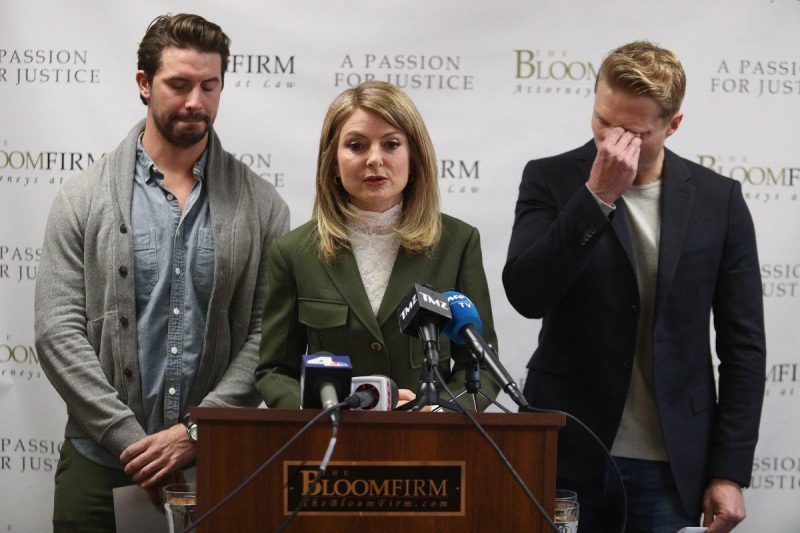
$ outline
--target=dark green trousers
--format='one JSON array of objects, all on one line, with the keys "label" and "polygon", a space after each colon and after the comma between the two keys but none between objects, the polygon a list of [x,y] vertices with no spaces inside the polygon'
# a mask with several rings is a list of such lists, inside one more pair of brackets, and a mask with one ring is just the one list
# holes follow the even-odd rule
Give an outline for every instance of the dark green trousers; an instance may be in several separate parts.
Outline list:
[{"label": "dark green trousers", "polygon": [[70,441],[66,440],[61,450],[59,463],[55,475],[55,489],[53,523],[54,533],[102,533],[115,532],[115,521],[112,488],[134,484],[132,480],[121,470],[102,466],[83,457],[72,445]]}]

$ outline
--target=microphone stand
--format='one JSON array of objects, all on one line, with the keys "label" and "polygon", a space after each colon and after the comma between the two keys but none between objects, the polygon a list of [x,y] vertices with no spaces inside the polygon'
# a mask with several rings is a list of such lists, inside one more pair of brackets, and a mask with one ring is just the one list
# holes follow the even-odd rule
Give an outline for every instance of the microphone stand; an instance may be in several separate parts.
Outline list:
[{"label": "microphone stand", "polygon": [[481,371],[480,366],[482,362],[482,355],[474,350],[470,350],[472,358],[467,369],[465,385],[465,389],[456,396],[454,400],[457,400],[466,394],[471,394],[474,410],[479,412],[478,399],[479,396],[496,406],[505,412],[510,412],[507,408],[486,394],[481,389]]},{"label": "microphone stand", "polygon": [[434,332],[430,335],[420,335],[423,347],[424,355],[424,359],[419,380],[420,384],[416,394],[416,398],[413,402],[409,402],[395,409],[401,411],[412,410],[416,411],[428,406],[436,406],[456,411],[460,410],[458,405],[454,406],[452,401],[445,401],[441,400],[436,384],[436,378],[434,368],[438,364],[439,356],[439,350],[438,343],[435,339],[439,332]]},{"label": "microphone stand", "polygon": [[419,410],[428,405],[435,406],[441,405],[441,401],[436,384],[435,374],[430,358],[426,355],[420,376],[420,383],[416,398],[412,405],[411,410]]},{"label": "microphone stand", "polygon": [[478,395],[487,396],[481,392],[481,381],[480,368],[477,362],[473,359],[469,364],[466,374],[465,389],[455,396],[455,401],[467,394],[471,396],[473,406],[473,410],[477,412],[479,410],[478,403]]}]

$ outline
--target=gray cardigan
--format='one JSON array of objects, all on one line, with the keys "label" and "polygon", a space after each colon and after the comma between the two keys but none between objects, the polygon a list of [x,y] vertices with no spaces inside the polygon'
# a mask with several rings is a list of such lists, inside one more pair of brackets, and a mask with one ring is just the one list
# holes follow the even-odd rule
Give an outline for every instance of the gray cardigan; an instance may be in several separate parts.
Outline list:
[{"label": "gray cardigan", "polygon": [[[68,406],[65,438],[90,437],[118,457],[125,448],[145,435],[137,350],[132,237],[130,218],[136,144],[145,122],[136,125],[121,144],[83,173],[67,182],[56,196],[48,218],[36,284],[35,307],[36,346],[42,369]],[[188,398],[188,406],[239,406],[258,405],[260,398],[253,385],[261,333],[261,318],[267,287],[266,257],[271,242],[289,230],[289,209],[276,190],[222,148],[219,138],[211,131],[206,175],[213,230],[215,261],[214,282],[208,310],[204,352]]]}]

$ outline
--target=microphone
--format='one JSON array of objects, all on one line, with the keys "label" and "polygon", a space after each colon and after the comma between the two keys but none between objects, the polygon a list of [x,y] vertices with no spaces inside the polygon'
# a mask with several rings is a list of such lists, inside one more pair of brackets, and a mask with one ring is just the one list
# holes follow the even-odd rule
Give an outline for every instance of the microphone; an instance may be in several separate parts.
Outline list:
[{"label": "microphone", "polygon": [[[317,353],[303,356],[301,368],[300,392],[301,398],[301,408],[318,408],[327,409],[339,403],[339,398],[343,398],[351,391],[352,367],[349,357],[333,355],[328,352],[319,352]],[[338,412],[333,412],[331,416],[332,423],[338,426],[339,419]]]},{"label": "microphone", "polygon": [[378,375],[370,376],[358,376],[352,378],[352,393],[345,401],[350,402],[349,408],[354,409],[381,411],[390,411],[396,407],[398,400],[398,387],[394,381],[386,376]]},{"label": "microphone", "polygon": [[520,407],[527,407],[528,403],[518,388],[516,383],[502,364],[494,350],[481,335],[483,325],[475,305],[464,295],[455,291],[447,291],[442,294],[447,298],[453,318],[446,326],[442,332],[457,344],[468,344],[473,355],[479,364],[485,364],[503,389]]},{"label": "microphone", "polygon": [[451,319],[450,309],[445,297],[424,284],[415,283],[411,290],[401,302],[397,310],[401,332],[408,335],[419,338],[422,342],[426,358],[431,366],[438,366],[439,350],[438,337],[442,326]]}]

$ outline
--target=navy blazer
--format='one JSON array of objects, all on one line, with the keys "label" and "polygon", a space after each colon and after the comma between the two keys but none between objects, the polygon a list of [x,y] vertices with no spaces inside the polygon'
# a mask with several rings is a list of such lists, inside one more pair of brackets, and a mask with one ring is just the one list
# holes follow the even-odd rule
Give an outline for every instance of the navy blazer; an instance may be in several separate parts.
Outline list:
[{"label": "navy blazer", "polygon": [[[749,484],[764,391],[765,359],[762,290],[753,224],[738,183],[665,150],[658,268],[653,335],[653,358],[656,401],[668,457],[686,512],[699,516],[705,486],[710,478],[719,477]],[[624,199],[618,199],[616,211],[607,218],[585,185],[596,154],[594,140],[562,155],[529,162],[524,170],[503,282],[509,301],[523,316],[543,319],[538,346],[531,359],[524,393],[533,406],[565,410],[582,419],[611,449],[626,400],[635,348],[639,298]],[[605,457],[580,429],[569,423],[559,436],[558,476],[578,480],[599,473]],[[710,349],[710,317],[713,311],[717,354],[720,360],[718,398]]]}]

